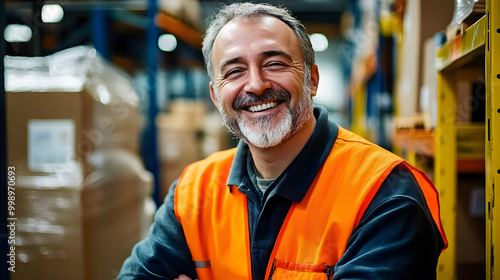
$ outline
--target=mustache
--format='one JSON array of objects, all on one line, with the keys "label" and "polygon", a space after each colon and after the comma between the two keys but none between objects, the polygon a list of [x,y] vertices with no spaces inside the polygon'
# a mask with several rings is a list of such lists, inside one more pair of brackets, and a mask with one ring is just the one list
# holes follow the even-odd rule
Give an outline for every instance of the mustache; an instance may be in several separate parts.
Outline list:
[{"label": "mustache", "polygon": [[245,94],[239,97],[234,101],[232,106],[234,110],[239,110],[249,106],[256,103],[264,103],[268,101],[282,100],[288,102],[291,100],[291,95],[285,90],[266,90],[263,94],[259,95],[253,94]]}]

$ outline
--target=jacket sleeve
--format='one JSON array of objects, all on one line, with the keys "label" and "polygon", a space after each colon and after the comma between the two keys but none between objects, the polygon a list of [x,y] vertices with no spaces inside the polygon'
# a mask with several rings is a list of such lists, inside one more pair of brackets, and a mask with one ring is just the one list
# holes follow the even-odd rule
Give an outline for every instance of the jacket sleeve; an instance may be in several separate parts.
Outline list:
[{"label": "jacket sleeve", "polygon": [[150,280],[157,279],[174,279],[180,274],[185,274],[194,279],[196,278],[195,269],[193,265],[189,249],[186,242],[182,228],[174,213],[174,195],[177,182],[174,182],[171,187],[169,193],[166,197],[164,202],[159,208],[155,214],[155,220],[150,229],[149,235],[144,239],[135,245],[132,251],[131,256],[126,259],[117,278],[119,280],[137,279],[142,280],[146,279]]},{"label": "jacket sleeve", "polygon": [[346,251],[335,267],[333,280],[345,279],[436,279],[437,260],[444,246],[444,242],[434,221],[431,216],[421,190],[413,176],[404,166],[400,165],[394,169],[382,185],[374,198],[365,212],[360,222],[349,239]]}]

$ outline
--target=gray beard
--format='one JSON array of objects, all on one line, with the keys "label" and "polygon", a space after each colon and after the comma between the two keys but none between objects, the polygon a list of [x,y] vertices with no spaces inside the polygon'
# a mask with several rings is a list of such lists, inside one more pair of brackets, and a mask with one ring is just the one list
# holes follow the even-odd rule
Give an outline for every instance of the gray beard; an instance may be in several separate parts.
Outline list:
[{"label": "gray beard", "polygon": [[[277,146],[301,130],[313,115],[313,104],[310,87],[310,81],[305,81],[302,96],[295,108],[290,108],[290,94],[287,92],[273,92],[265,93],[258,97],[246,97],[245,100],[236,100],[233,106],[238,115],[238,118],[230,117],[222,105],[221,101],[217,94],[223,124],[237,137],[246,143],[261,148],[269,148]],[[286,96],[285,102],[287,109],[285,117],[275,126],[271,127],[272,121],[275,116],[266,116],[258,118],[252,121],[252,125],[250,125],[241,118],[239,110],[249,99],[261,99],[265,100],[277,95]]]}]

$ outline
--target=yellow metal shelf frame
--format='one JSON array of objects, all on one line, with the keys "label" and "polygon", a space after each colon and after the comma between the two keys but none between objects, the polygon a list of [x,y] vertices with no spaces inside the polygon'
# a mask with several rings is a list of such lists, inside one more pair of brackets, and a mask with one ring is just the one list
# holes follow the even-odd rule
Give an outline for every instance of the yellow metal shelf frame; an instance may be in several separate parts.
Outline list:
[{"label": "yellow metal shelf frame", "polygon": [[457,174],[457,158],[457,97],[455,93],[455,76],[451,71],[446,72],[442,70],[437,73],[437,100],[438,114],[435,138],[434,183],[439,193],[442,223],[449,243],[447,250],[444,251],[439,260],[437,273],[440,280],[454,280],[456,276],[456,226]]},{"label": "yellow metal shelf frame", "polygon": [[[500,254],[498,253],[500,249],[500,208],[494,204],[500,200],[498,189],[500,179],[500,148],[499,150],[500,140],[500,0],[490,0],[486,2],[486,15],[487,19],[486,34],[486,116],[487,128],[485,129],[486,147],[486,188],[485,190],[486,198],[486,275],[488,280],[500,279],[500,275],[498,271],[500,268]],[[495,191],[495,183],[498,187]]]},{"label": "yellow metal shelf frame", "polygon": [[[459,164],[449,164],[460,161],[459,150],[471,149],[470,158],[480,159],[481,152],[473,145],[459,145],[460,130],[457,121],[457,100],[455,71],[468,65],[483,61],[485,65],[486,107],[486,122],[484,126],[484,151],[486,184],[485,188],[486,202],[486,279],[492,280],[500,277],[495,278],[495,269],[500,269],[500,256],[497,252],[500,247],[500,207],[495,207],[495,201],[499,201],[499,195],[494,186],[500,181],[500,153],[498,148],[500,136],[500,0],[486,0],[486,15],[459,35],[455,39],[441,47],[437,54],[436,67],[438,71],[437,76],[437,92],[438,116],[434,139],[434,149],[435,159],[434,166],[435,184],[440,196],[442,222],[449,242],[449,247],[441,256],[438,267],[438,280],[451,280],[457,278],[456,267],[456,232],[457,174],[459,170]],[[476,136],[478,127],[471,127],[470,129]],[[468,136],[467,127],[464,135]]]}]

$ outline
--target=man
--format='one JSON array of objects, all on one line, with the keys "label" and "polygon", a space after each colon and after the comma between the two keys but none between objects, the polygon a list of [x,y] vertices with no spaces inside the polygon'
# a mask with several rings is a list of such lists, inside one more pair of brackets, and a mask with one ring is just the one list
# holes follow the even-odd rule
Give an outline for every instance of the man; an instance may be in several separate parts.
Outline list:
[{"label": "man", "polygon": [[188,167],[172,188],[156,215],[149,237],[134,247],[132,254],[123,265],[119,279],[405,279],[435,279],[437,259],[447,244],[440,221],[437,193],[426,177],[401,159],[329,121],[325,108],[313,106],[312,97],[316,94],[319,75],[310,41],[304,26],[283,9],[268,5],[243,3],[229,5],[222,9],[208,29],[203,44],[203,51],[211,81],[209,85],[212,100],[221,113],[225,125],[241,140],[237,148],[217,153]]}]

